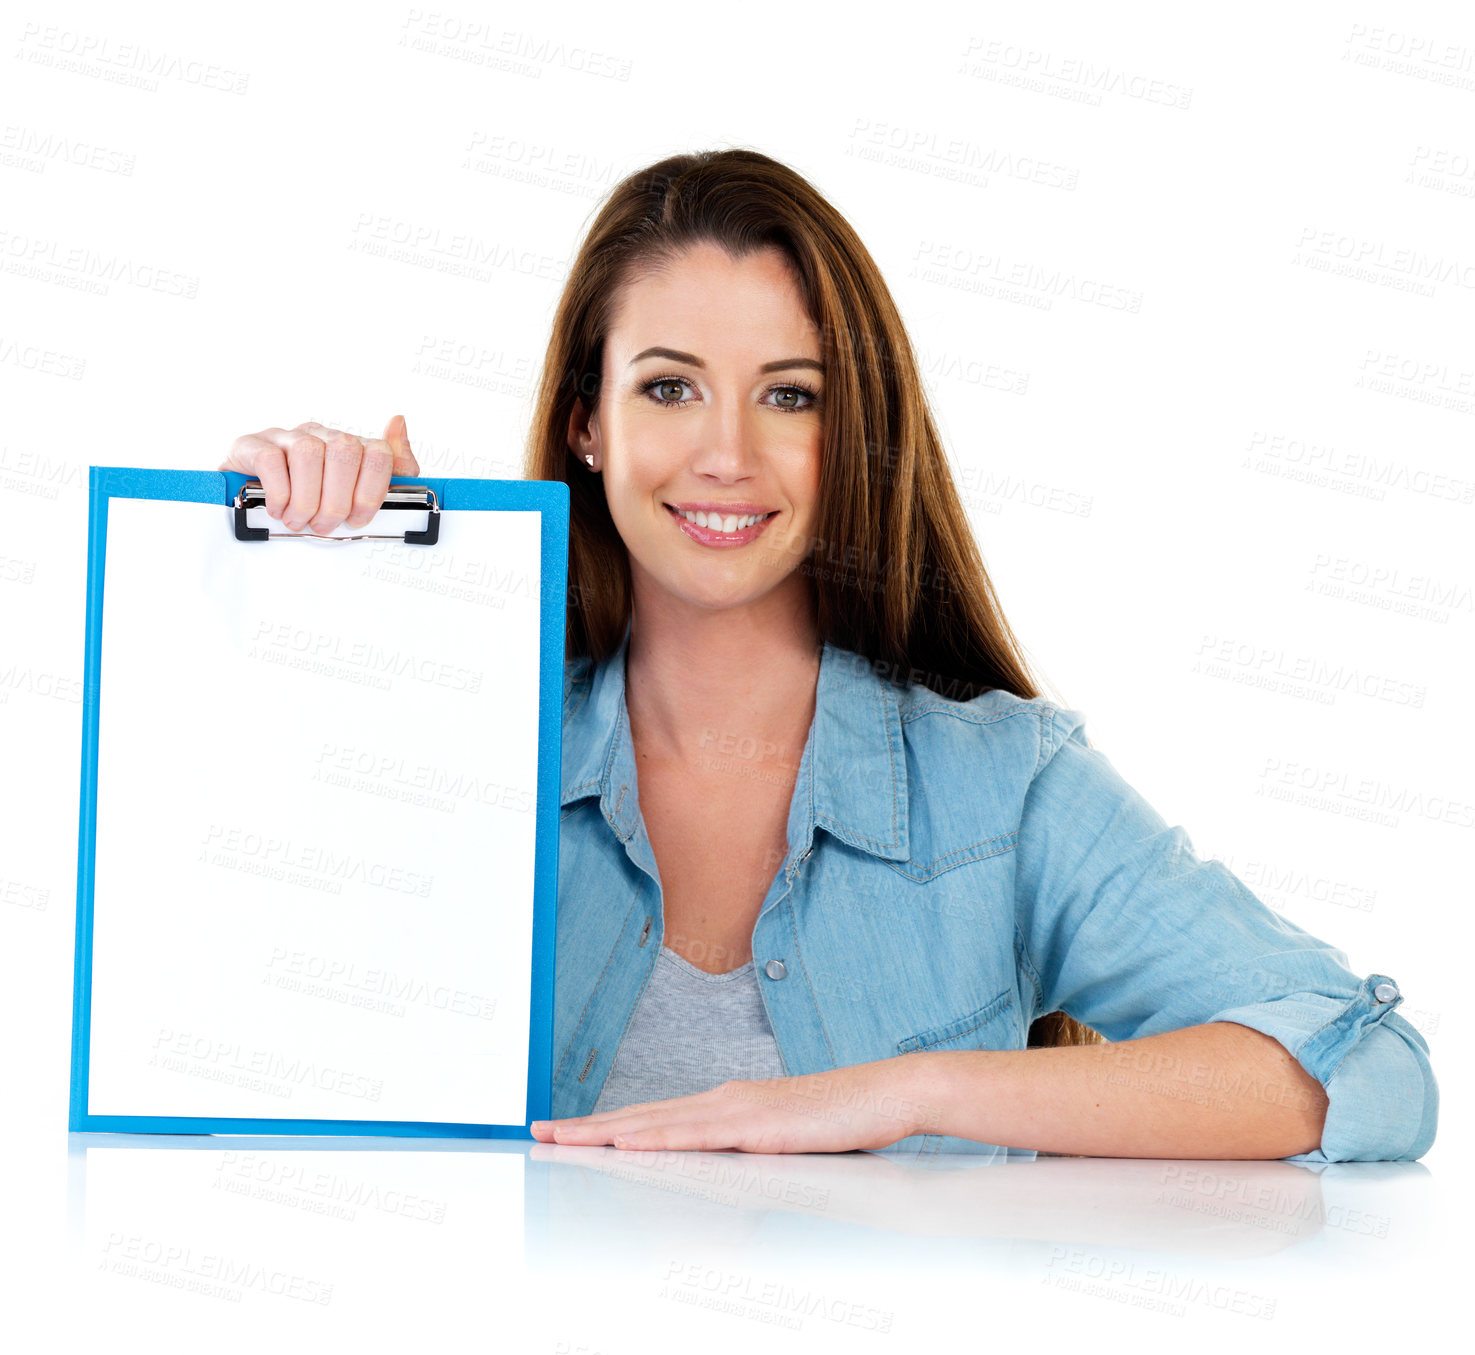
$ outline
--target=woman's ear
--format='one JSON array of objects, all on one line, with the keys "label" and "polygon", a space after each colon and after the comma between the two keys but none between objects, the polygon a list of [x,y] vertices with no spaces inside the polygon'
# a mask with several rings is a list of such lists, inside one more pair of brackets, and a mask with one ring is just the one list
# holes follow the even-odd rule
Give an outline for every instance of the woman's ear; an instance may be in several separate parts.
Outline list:
[{"label": "woman's ear", "polygon": [[576,397],[570,412],[567,438],[570,449],[593,470],[597,470],[602,461],[597,409],[591,416],[580,399]]}]

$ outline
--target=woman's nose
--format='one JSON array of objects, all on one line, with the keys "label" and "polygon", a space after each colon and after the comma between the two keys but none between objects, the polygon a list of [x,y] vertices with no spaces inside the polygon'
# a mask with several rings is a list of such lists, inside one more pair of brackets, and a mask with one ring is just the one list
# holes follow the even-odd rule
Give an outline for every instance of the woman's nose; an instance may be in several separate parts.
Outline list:
[{"label": "woman's nose", "polygon": [[751,473],[759,454],[760,431],[756,426],[756,421],[738,400],[726,400],[713,409],[711,418],[702,430],[697,469],[716,474],[735,476]]}]

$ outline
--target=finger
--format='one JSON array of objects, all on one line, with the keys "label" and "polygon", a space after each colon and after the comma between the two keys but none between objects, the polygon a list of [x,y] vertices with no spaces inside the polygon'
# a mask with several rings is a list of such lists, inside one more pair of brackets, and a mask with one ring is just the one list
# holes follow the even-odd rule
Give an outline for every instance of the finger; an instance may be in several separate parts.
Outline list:
[{"label": "finger", "polygon": [[564,1146],[597,1146],[612,1143],[612,1132],[594,1127],[557,1126],[552,1130],[551,1137],[545,1141]]},{"label": "finger", "polygon": [[702,1118],[690,1108],[670,1109],[658,1112],[651,1112],[632,1106],[628,1111],[606,1112],[599,1115],[551,1123],[552,1142],[565,1145],[589,1146],[613,1143],[617,1135],[626,1135],[655,1129],[680,1128]]},{"label": "finger", "polygon": [[571,1144],[587,1146],[612,1143],[615,1133],[645,1126],[638,1120],[623,1120],[618,1117],[606,1117],[602,1115],[597,1117],[599,1123],[567,1122],[555,1122],[552,1126],[550,1141],[561,1144]]},{"label": "finger", "polygon": [[[694,1116],[711,1114],[714,1106],[724,1104],[713,1100],[730,1084],[720,1084],[717,1088],[685,1096],[631,1104],[627,1106],[590,1115],[535,1122],[532,1128],[536,1137],[540,1128],[546,1137],[560,1143],[608,1143],[611,1131],[621,1132],[686,1121]],[[586,1133],[594,1134],[593,1140],[575,1137]]]},{"label": "finger", "polygon": [[601,1124],[648,1112],[666,1109],[690,1098],[684,1097],[657,1101],[633,1103],[626,1106],[578,1117],[566,1117],[561,1119],[537,1122],[551,1126],[561,1126]]},{"label": "finger", "polygon": [[256,479],[262,484],[266,509],[271,517],[280,519],[288,501],[290,489],[286,453],[283,447],[269,438],[267,433],[281,430],[268,430],[263,433],[243,436],[234,443],[225,461],[219,469],[233,471]]},{"label": "finger", "polygon": [[691,1103],[700,1101],[703,1109],[711,1109],[710,1093],[699,1093],[686,1096],[647,1102],[632,1103],[626,1106],[580,1117],[570,1117],[538,1123],[547,1125],[553,1132],[616,1127],[640,1127],[687,1118],[698,1108]]},{"label": "finger", "polygon": [[304,425],[285,433],[285,446],[290,482],[290,497],[281,519],[290,530],[301,531],[318,511],[320,501],[326,445],[323,439],[306,430],[308,426]]},{"label": "finger", "polygon": [[740,1150],[741,1144],[732,1127],[706,1121],[696,1121],[681,1124],[620,1132],[613,1135],[612,1144],[617,1149],[708,1151]]},{"label": "finger", "polygon": [[326,433],[334,432],[319,425],[303,424],[294,429],[271,428],[254,435],[284,452],[289,481],[279,517],[290,530],[299,531],[316,512],[319,504],[325,445],[313,430],[320,429]]},{"label": "finger", "polygon": [[388,443],[381,439],[370,439],[362,444],[362,461],[353,495],[352,510],[345,519],[350,526],[361,527],[367,524],[381,508],[387,495],[394,459],[394,455]]},{"label": "finger", "polygon": [[408,440],[406,423],[403,415],[394,415],[385,428],[384,440],[392,451],[394,460],[391,475],[412,476],[420,474],[418,463],[412,451]]},{"label": "finger", "polygon": [[652,1130],[677,1129],[705,1120],[715,1109],[707,1092],[660,1102],[638,1103],[614,1111],[550,1122],[552,1138],[555,1143],[584,1145],[612,1143],[616,1135],[628,1135]]},{"label": "finger", "polygon": [[364,454],[364,444],[358,437],[342,431],[324,429],[325,437],[324,467],[319,507],[310,522],[313,532],[329,534],[344,520],[355,505],[355,490]]}]

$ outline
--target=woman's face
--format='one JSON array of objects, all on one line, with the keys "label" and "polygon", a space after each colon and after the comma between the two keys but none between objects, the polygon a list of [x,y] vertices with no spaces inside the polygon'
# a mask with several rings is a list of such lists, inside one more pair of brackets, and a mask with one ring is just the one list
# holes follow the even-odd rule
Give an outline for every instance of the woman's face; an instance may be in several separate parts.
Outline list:
[{"label": "woman's face", "polygon": [[580,459],[593,452],[614,522],[628,550],[637,602],[725,612],[766,598],[771,605],[808,588],[797,569],[812,547],[821,447],[822,350],[785,255],[772,247],[735,262],[717,245],[696,245],[664,270],[621,287],[604,349],[601,394],[597,410],[584,426],[582,406],[575,406],[569,442]]}]

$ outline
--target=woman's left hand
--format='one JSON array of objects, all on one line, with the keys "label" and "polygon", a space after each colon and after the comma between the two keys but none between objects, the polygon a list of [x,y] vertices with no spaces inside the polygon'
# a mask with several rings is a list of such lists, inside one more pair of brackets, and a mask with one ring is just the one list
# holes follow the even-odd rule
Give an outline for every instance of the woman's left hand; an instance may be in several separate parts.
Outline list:
[{"label": "woman's left hand", "polygon": [[699,1094],[661,1101],[638,1103],[612,1112],[532,1123],[533,1137],[539,1141],[583,1146],[612,1144],[615,1148],[714,1151],[732,1150],[768,1154],[833,1152],[883,1148],[914,1133],[935,1132],[940,1109],[912,1099],[910,1074],[917,1068],[912,1055],[842,1068],[824,1073],[750,1081],[730,1081]]}]

